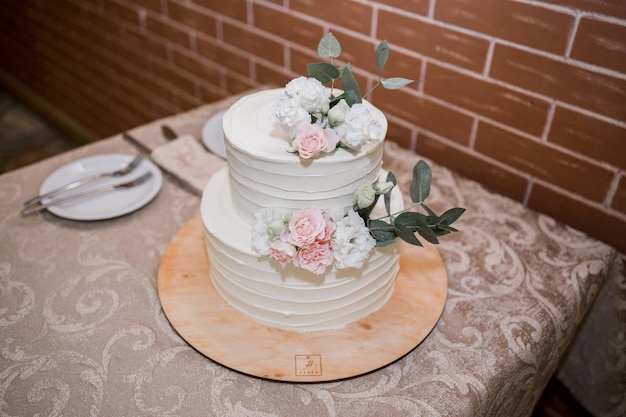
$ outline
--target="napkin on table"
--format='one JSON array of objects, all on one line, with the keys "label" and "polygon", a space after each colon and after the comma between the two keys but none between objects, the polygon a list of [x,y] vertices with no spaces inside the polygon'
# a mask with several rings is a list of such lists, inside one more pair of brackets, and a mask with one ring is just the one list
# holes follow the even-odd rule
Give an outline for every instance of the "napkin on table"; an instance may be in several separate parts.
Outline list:
[{"label": "napkin on table", "polygon": [[153,160],[166,171],[175,176],[187,184],[199,194],[201,194],[211,176],[220,169],[226,166],[226,162],[218,157],[210,153],[191,135],[183,135],[153,150],[151,154]]}]

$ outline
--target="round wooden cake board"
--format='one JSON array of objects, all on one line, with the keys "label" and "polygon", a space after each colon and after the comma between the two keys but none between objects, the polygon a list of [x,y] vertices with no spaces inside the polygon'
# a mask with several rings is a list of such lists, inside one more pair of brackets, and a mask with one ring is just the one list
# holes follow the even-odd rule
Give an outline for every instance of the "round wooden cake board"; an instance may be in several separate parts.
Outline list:
[{"label": "round wooden cake board", "polygon": [[423,341],[435,326],[443,310],[447,294],[447,275],[443,261],[435,246],[416,247],[408,244],[402,245],[399,271],[393,296],[382,309],[344,328],[306,333],[285,331],[261,325],[241,314],[224,301],[214,288],[211,281],[201,218],[198,214],[184,226],[171,241],[160,263],[158,274],[158,292],[163,309],[170,323],[187,343],[206,356],[224,366],[249,375],[275,380],[297,382],[316,382],[338,380],[363,374],[385,366],[407,354]]}]

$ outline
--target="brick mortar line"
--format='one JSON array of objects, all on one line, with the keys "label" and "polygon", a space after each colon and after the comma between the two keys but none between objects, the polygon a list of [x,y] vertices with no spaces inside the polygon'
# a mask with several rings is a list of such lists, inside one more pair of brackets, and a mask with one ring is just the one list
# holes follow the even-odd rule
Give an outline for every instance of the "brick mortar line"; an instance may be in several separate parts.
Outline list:
[{"label": "brick mortar line", "polygon": [[375,4],[371,4],[372,10],[372,20],[370,28],[370,32],[368,36],[374,38],[378,30],[378,9],[379,5]]},{"label": "brick mortar line", "polygon": [[552,124],[557,105],[557,101],[555,100],[550,103],[547,114],[546,121],[545,126],[544,124],[544,129],[540,137],[542,141],[547,143],[549,134],[552,128]]},{"label": "brick mortar line", "polygon": [[624,172],[621,170],[616,173],[616,174],[608,189],[606,197],[604,203],[604,205],[608,208],[612,205],[615,195],[616,194],[619,187],[619,183],[622,176],[623,178]]},{"label": "brick mortar line", "polygon": [[436,0],[430,0],[428,7],[428,17],[433,20],[434,20],[434,17],[436,5]]},{"label": "brick mortar line", "polygon": [[410,149],[414,151],[416,150],[418,138],[418,133],[417,129],[413,126],[410,128],[409,145]]},{"label": "brick mortar line", "polygon": [[491,70],[491,68],[496,42],[492,40],[492,41],[489,42],[487,53],[486,55],[484,68],[482,74],[481,74],[484,78],[485,79],[490,79],[489,74]]},{"label": "brick mortar line", "polygon": [[[246,22],[250,25],[254,26],[255,25],[254,14],[253,9],[254,11],[254,6],[253,2],[247,0],[246,5]],[[257,3],[261,5],[261,2]]]},{"label": "brick mortar line", "polygon": [[574,46],[580,22],[580,15],[576,14],[570,33],[568,37],[566,48],[564,55],[565,59],[571,59],[571,52]]},{"label": "brick mortar line", "polygon": [[523,206],[527,207],[532,193],[532,189],[534,184],[534,177],[530,176],[528,180],[527,185],[524,196],[522,202]]},{"label": "brick mortar line", "polygon": [[623,26],[626,26],[626,19],[623,19],[601,13],[588,11],[582,9],[546,3],[534,0],[515,0],[517,2],[538,7],[571,15],[576,14],[580,14],[581,18],[585,17],[612,23]]},{"label": "brick mortar line", "polygon": [[470,135],[468,146],[469,149],[475,150],[475,147],[477,136],[479,122],[479,118],[475,117],[474,117],[472,121],[472,125]]}]

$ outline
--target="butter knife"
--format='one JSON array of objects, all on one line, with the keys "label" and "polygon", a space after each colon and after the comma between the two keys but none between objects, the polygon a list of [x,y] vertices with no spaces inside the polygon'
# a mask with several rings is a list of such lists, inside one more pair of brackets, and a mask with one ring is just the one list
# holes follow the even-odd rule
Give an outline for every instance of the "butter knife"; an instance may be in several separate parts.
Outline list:
[{"label": "butter knife", "polygon": [[21,212],[22,215],[27,215],[43,209],[65,203],[82,199],[106,192],[118,189],[127,189],[135,187],[143,183],[153,175],[152,172],[148,172],[128,182],[117,184],[110,184],[101,186],[93,189],[87,190],[56,198],[51,199],[50,201],[42,202],[24,208]]}]

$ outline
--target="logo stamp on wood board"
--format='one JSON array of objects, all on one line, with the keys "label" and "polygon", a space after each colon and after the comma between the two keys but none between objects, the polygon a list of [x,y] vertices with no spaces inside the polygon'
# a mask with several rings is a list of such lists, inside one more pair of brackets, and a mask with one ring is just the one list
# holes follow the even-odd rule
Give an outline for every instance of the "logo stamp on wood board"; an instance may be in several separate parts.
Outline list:
[{"label": "logo stamp on wood board", "polygon": [[307,355],[295,355],[295,372],[296,376],[322,376],[322,364],[321,355],[317,354],[309,354]]}]

